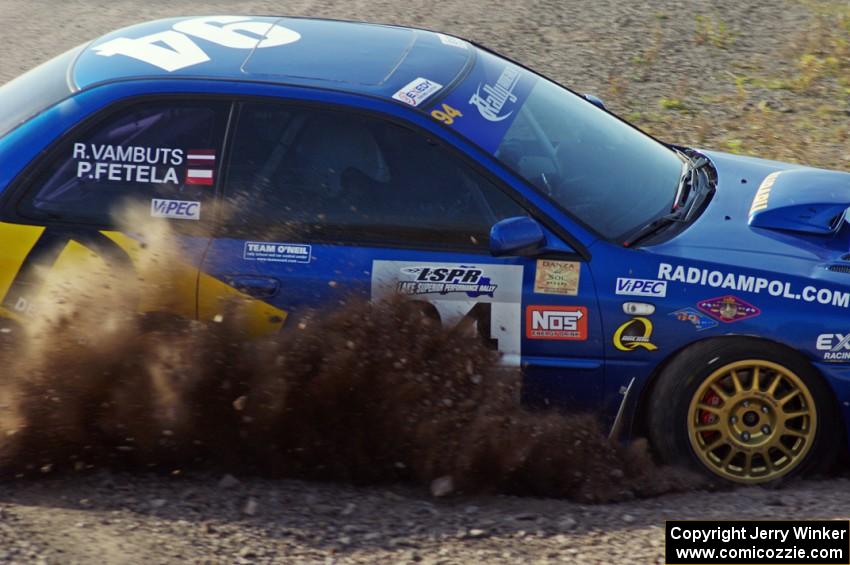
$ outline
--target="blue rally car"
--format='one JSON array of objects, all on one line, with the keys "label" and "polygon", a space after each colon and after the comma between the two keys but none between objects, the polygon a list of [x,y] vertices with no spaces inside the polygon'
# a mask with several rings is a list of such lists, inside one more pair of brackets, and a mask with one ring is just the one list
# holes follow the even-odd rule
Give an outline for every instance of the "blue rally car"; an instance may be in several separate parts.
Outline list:
[{"label": "blue rally car", "polygon": [[850,228],[844,221],[850,201],[850,174],[663,144],[606,111],[596,97],[581,96],[501,56],[457,37],[417,29],[313,19],[220,16],[170,19],[125,28],[64,54],[0,88],[0,310],[7,324],[26,318],[45,270],[87,256],[131,264],[139,242],[115,228],[112,211],[129,202],[140,203],[180,233],[186,279],[168,307],[185,316],[210,320],[227,293],[252,297],[257,332],[275,331],[307,309],[331,304],[353,293],[377,299],[397,293],[422,302],[446,325],[469,324],[511,365],[523,367],[525,402],[600,413],[616,437],[647,435],[661,459],[694,467],[726,480],[745,483],[772,482],[822,466],[841,450],[850,418]]}]

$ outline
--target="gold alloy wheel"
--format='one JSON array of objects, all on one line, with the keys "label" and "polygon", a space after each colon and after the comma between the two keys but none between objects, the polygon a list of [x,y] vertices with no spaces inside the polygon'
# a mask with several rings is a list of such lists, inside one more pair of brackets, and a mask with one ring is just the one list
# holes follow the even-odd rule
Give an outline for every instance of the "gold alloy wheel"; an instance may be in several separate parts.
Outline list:
[{"label": "gold alloy wheel", "polygon": [[817,429],[817,412],[810,391],[801,378],[783,366],[769,361],[750,359],[731,363],[717,369],[703,382],[691,400],[688,412],[688,436],[692,448],[702,463],[711,471],[722,478],[736,482],[753,484],[778,479],[788,474],[802,462],[812,445]]}]

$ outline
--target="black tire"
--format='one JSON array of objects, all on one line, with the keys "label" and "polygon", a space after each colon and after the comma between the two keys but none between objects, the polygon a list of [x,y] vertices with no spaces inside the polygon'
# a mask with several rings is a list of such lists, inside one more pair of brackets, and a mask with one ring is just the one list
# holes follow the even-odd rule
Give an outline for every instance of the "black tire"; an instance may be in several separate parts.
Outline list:
[{"label": "black tire", "polygon": [[[777,344],[754,338],[741,337],[708,340],[694,345],[679,354],[664,368],[650,394],[647,406],[648,429],[651,442],[658,455],[665,463],[688,467],[714,479],[747,484],[777,484],[795,476],[829,470],[841,448],[836,443],[842,436],[836,403],[833,394],[819,373],[799,354]],[[730,393],[728,406],[738,408],[722,415],[700,410],[711,393],[718,397],[710,399],[713,407],[727,409],[727,400],[709,388],[708,378],[716,384],[728,368],[735,368],[735,379],[742,384],[748,378],[748,389],[756,379],[764,387],[763,375],[771,371],[768,365],[757,379],[746,371],[747,363],[752,361],[774,363],[793,373],[809,392],[808,398],[802,391],[788,405],[799,401],[804,411],[809,397],[814,407],[814,415],[804,416],[783,427],[775,422],[772,431],[767,420],[771,415],[781,422],[793,409],[763,405],[774,400],[783,401],[785,396],[775,399],[766,391],[758,397],[757,403],[742,402],[737,394],[731,375],[720,386],[721,392]],[[784,442],[797,442],[793,436],[779,433],[798,425],[811,435],[803,441],[811,442],[795,459],[772,447],[768,447],[770,437],[780,438]],[[761,426],[764,422],[768,426],[752,428],[763,440],[759,451],[738,441],[750,438],[750,425]],[[703,442],[703,454],[711,452],[705,445],[715,445],[713,440],[728,445],[728,451],[722,446],[716,449],[720,456],[698,455],[694,443]],[[733,467],[722,462],[730,451],[735,451],[734,460],[748,462],[739,466],[741,477],[731,476]],[[697,431],[703,422],[723,431]],[[767,474],[761,477],[756,474],[756,461]],[[778,388],[793,383],[779,378]],[[779,463],[786,461],[787,468],[779,472]],[[768,387],[777,373],[768,376]],[[817,424],[812,428],[805,428],[813,422]],[[733,388],[725,388],[730,381]],[[753,472],[745,472],[748,465]],[[758,417],[759,423],[751,424]]]}]

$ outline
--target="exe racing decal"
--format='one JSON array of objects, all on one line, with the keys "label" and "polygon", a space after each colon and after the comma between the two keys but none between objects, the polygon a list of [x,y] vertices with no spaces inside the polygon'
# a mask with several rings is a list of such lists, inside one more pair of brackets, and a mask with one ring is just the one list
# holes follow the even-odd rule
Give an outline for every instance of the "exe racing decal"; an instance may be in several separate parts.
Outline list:
[{"label": "exe racing decal", "polygon": [[502,364],[515,365],[519,363],[521,340],[521,304],[523,284],[523,267],[518,265],[391,261],[375,260],[372,265],[371,296],[374,301],[400,294],[408,299],[427,303],[444,326],[471,328],[487,344],[502,353]]},{"label": "exe racing decal", "polygon": [[201,203],[196,201],[186,201],[162,199],[152,199],[151,204],[151,217],[160,218],[186,220],[192,220],[196,221],[200,220],[201,208]]},{"label": "exe racing decal", "polygon": [[615,291],[617,295],[623,295],[661,298],[666,297],[667,285],[666,281],[625,278],[617,278]]},{"label": "exe racing decal", "polygon": [[675,317],[678,321],[689,322],[695,327],[697,331],[701,331],[715,327],[719,325],[718,322],[705,314],[691,307],[686,307],[671,313],[668,315]]},{"label": "exe racing decal", "polygon": [[194,41],[192,37],[226,48],[250,51],[281,46],[298,41],[301,37],[299,33],[277,24],[273,20],[236,16],[213,16],[180,20],[172,25],[172,29],[137,38],[118,37],[94,46],[93,50],[98,56],[109,57],[120,55],[137,60],[170,72],[182,69],[210,61],[210,56]]},{"label": "exe racing decal", "polygon": [[642,348],[648,351],[654,351],[658,349],[656,345],[651,342],[651,338],[653,330],[652,322],[647,318],[638,316],[631,319],[619,326],[615,332],[613,338],[613,343],[616,348],[621,351],[634,351],[635,349]]},{"label": "exe racing decal", "polygon": [[740,321],[755,317],[761,313],[760,309],[734,296],[729,295],[698,302],[697,307],[703,312],[715,319],[725,323],[731,323]]},{"label": "exe racing decal", "polygon": [[414,107],[419,106],[442,88],[442,85],[424,78],[419,78],[415,79],[393,94],[392,98]]},{"label": "exe racing decal", "polygon": [[657,279],[662,280],[687,284],[727,289],[739,292],[747,292],[757,294],[765,292],[775,297],[846,308],[850,308],[850,292],[836,290],[807,285],[801,289],[795,288],[792,282],[738,273],[724,272],[717,270],[664,263],[659,263]]},{"label": "exe racing decal", "polygon": [[850,333],[845,334],[835,333],[825,333],[818,336],[816,342],[816,349],[823,354],[823,360],[830,362],[843,362],[850,361]]},{"label": "exe racing decal", "polygon": [[580,262],[539,259],[536,263],[534,292],[544,294],[556,294],[570,296],[577,296],[579,287],[581,266]]},{"label": "exe racing decal", "polygon": [[526,311],[526,337],[530,339],[565,340],[583,341],[587,339],[588,331],[587,308],[582,306],[527,306]]},{"label": "exe racing decal", "polygon": [[243,255],[243,259],[248,260],[264,262],[289,263],[309,263],[311,259],[311,245],[288,243],[256,242],[246,242],[244,246]]}]

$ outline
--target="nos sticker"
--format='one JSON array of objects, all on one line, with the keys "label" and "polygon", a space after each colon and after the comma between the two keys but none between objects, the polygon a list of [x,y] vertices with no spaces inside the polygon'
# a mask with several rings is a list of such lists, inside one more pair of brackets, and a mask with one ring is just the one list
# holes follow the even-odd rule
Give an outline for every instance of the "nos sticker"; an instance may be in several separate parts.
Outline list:
[{"label": "nos sticker", "polygon": [[244,247],[243,260],[250,260],[268,262],[295,263],[309,263],[311,259],[311,246],[302,244],[286,243],[254,242],[246,242]]},{"label": "nos sticker", "polygon": [[583,341],[587,339],[588,331],[587,308],[580,306],[528,306],[526,310],[526,337],[530,339],[565,340]]}]

